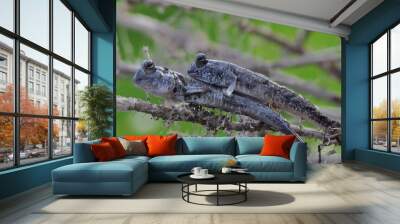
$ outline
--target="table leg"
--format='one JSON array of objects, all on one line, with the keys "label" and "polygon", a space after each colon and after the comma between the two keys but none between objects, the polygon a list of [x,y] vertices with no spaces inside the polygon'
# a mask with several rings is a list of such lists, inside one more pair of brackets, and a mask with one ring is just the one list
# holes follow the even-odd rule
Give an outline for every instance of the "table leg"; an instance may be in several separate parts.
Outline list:
[{"label": "table leg", "polygon": [[247,194],[248,190],[247,187],[247,183],[245,183],[245,201],[247,201]]},{"label": "table leg", "polygon": [[188,184],[187,187],[187,192],[188,190],[187,197],[187,201],[190,202],[189,198],[190,192],[190,184]]},{"label": "table leg", "polygon": [[217,184],[217,206],[219,206],[219,184]]},{"label": "table leg", "polygon": [[197,184],[195,184],[195,192],[197,192],[198,191]]}]

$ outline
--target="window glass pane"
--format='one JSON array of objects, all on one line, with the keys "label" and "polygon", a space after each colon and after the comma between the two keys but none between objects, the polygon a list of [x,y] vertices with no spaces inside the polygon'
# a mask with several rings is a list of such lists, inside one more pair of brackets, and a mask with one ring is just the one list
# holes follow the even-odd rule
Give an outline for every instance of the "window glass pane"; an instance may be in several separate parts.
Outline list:
[{"label": "window glass pane", "polygon": [[13,26],[14,8],[14,0],[1,0],[0,3],[0,26],[9,30],[12,31],[14,30]]},{"label": "window glass pane", "polygon": [[395,120],[391,121],[391,143],[392,141],[391,150],[393,152],[400,153],[400,120]]},{"label": "window glass pane", "polygon": [[71,60],[71,49],[72,43],[71,45],[72,33],[72,22],[71,20],[72,16],[72,12],[59,0],[53,0],[53,18],[54,16],[53,23],[53,51],[58,54],[70,60]]},{"label": "window glass pane", "polygon": [[385,34],[372,44],[372,60],[373,76],[380,74],[387,71],[387,34]]},{"label": "window glass pane", "polygon": [[400,67],[400,24],[391,30],[391,69],[394,69]]},{"label": "window glass pane", "polygon": [[83,142],[88,140],[88,131],[86,122],[83,120],[79,120],[75,122],[75,143],[79,142]]},{"label": "window glass pane", "polygon": [[372,133],[373,149],[387,151],[387,121],[373,121],[372,124]]},{"label": "window glass pane", "polygon": [[20,0],[20,32],[22,36],[31,41],[42,46],[43,47],[48,48],[49,42],[49,0]]},{"label": "window glass pane", "polygon": [[0,166],[0,170],[3,169],[7,168],[12,167],[14,162],[13,147],[13,118],[9,116],[0,116]]},{"label": "window glass pane", "polygon": [[373,113],[372,118],[386,118],[387,116],[387,77],[385,76],[380,78],[372,80],[372,87],[373,87],[372,91]]},{"label": "window glass pane", "polygon": [[49,58],[48,56],[21,44],[20,62],[20,108],[21,112],[27,114],[37,114],[44,115],[48,114],[49,95],[48,92],[48,64]]},{"label": "window glass pane", "polygon": [[79,65],[84,68],[89,70],[89,33],[86,29],[76,17],[75,19],[75,63]]},{"label": "window glass pane", "polygon": [[54,59],[53,62],[53,92],[52,90],[53,98],[53,115],[65,117],[72,117],[72,83],[71,66],[65,64],[59,61]]},{"label": "window glass pane", "polygon": [[21,117],[20,120],[20,163],[25,164],[37,162],[43,160],[49,159],[48,146],[48,119],[39,118]]},{"label": "window glass pane", "polygon": [[2,35],[0,35],[0,112],[14,112],[14,89],[13,56],[13,40]]},{"label": "window glass pane", "polygon": [[80,101],[80,96],[82,91],[88,86],[89,86],[89,75],[80,71],[81,70],[75,69],[75,117],[80,117],[81,112]]},{"label": "window glass pane", "polygon": [[391,75],[391,116],[394,117],[400,118],[400,72],[396,73]]},{"label": "window glass pane", "polygon": [[64,156],[73,154],[72,153],[72,121],[70,120],[53,120],[53,132],[52,136],[53,140],[53,156],[56,157]]}]

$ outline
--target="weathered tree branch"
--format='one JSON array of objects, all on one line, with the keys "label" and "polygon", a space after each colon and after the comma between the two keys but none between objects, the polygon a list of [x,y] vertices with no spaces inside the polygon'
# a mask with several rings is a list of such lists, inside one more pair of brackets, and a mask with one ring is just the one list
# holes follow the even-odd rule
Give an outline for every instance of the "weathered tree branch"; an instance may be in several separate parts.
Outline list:
[{"label": "weathered tree branch", "polygon": [[[164,105],[156,105],[138,99],[119,96],[117,96],[117,107],[118,111],[137,111],[149,114],[156,118],[171,121],[187,121],[200,124],[212,131],[222,130],[244,132],[256,134],[267,130],[276,131],[272,128],[267,126],[263,123],[252,119],[248,117],[243,117],[237,122],[233,122],[228,116],[219,115],[199,107],[191,107],[185,104],[180,104],[172,106]],[[321,139],[323,139],[323,133],[313,129],[296,127],[291,126],[299,135]]]},{"label": "weathered tree branch", "polygon": [[222,58],[265,75],[277,82],[288,87],[301,92],[306,92],[332,102],[340,103],[340,97],[310,83],[297,78],[274,71],[269,64],[260,61],[248,56],[243,56],[243,54],[225,46],[217,45],[212,45],[201,35],[194,35],[181,30],[175,29],[166,24],[161,23],[156,20],[146,16],[138,15],[130,15],[121,6],[118,7],[117,22],[121,25],[128,28],[142,31],[155,38],[160,42],[167,42],[169,52],[173,52],[177,49],[184,49],[188,52],[198,52],[202,51],[215,58]]},{"label": "weathered tree branch", "polygon": [[271,64],[271,69],[277,69],[290,67],[303,66],[301,65],[315,64],[336,62],[340,59],[338,53],[332,50],[327,50],[329,51],[325,51],[316,53],[308,53],[296,58],[289,58],[287,57]]},{"label": "weathered tree branch", "polygon": [[310,33],[310,31],[302,29],[297,32],[297,34],[296,39],[294,45],[298,47],[303,47],[304,43],[308,37]]}]

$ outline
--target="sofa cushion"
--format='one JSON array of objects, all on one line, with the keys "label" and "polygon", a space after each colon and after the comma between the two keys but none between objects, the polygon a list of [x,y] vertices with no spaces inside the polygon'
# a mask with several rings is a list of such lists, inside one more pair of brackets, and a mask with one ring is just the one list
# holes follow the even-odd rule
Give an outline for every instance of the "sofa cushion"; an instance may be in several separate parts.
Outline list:
[{"label": "sofa cushion", "polygon": [[177,135],[175,134],[176,135],[164,136],[157,136],[153,135],[148,137],[146,141],[148,148],[148,156],[154,157],[154,156],[175,155],[176,153],[176,147]]},{"label": "sofa cushion", "polygon": [[277,136],[273,135],[265,135],[264,140],[264,144],[262,149],[260,155],[265,156],[278,156],[283,157],[287,159],[290,159],[290,150],[293,143],[296,139],[297,138],[293,135],[281,135]]},{"label": "sofa cushion", "polygon": [[91,145],[91,149],[96,159],[96,161],[100,161],[101,162],[113,160],[118,158],[115,151],[112,146],[109,142],[104,142],[97,144],[93,144]]},{"label": "sofa cushion", "polygon": [[235,151],[235,143],[233,137],[184,137],[179,140],[177,145],[178,149],[178,154],[192,155],[207,154],[219,154],[234,155]]},{"label": "sofa cushion", "polygon": [[104,137],[102,138],[101,139],[102,143],[104,142],[108,142],[112,147],[114,151],[117,158],[121,158],[126,156],[126,152],[123,146],[119,140],[119,138],[115,137]]},{"label": "sofa cushion", "polygon": [[96,159],[92,151],[91,150],[91,145],[94,144],[98,144],[102,141],[98,140],[92,140],[94,141],[89,141],[85,142],[75,143],[74,147],[73,160],[74,163],[81,163],[90,162],[94,162],[97,160]]},{"label": "sofa cushion", "polygon": [[136,159],[123,159],[121,160],[117,160],[106,162],[102,162],[80,163],[72,164],[57,168],[52,173],[53,177],[53,181],[62,182],[128,182],[132,181],[132,176],[137,172],[147,172],[147,164],[144,160]]},{"label": "sofa cushion", "polygon": [[160,171],[167,172],[171,171],[178,172],[190,172],[193,167],[202,167],[214,172],[218,171],[226,164],[229,159],[236,159],[230,155],[222,155],[210,154],[208,155],[185,155],[163,156],[155,157],[149,160],[149,170],[154,172],[155,171]]},{"label": "sofa cushion", "polygon": [[123,146],[127,156],[130,155],[138,155],[143,156],[147,155],[147,150],[145,142],[140,140],[127,140],[123,138],[119,138],[120,141]]},{"label": "sofa cushion", "polygon": [[282,157],[272,156],[249,155],[240,155],[236,156],[237,161],[238,159],[239,164],[242,168],[246,168],[251,172],[292,172],[293,170],[293,164],[291,160],[286,159]]},{"label": "sofa cushion", "polygon": [[264,137],[236,137],[236,143],[237,141],[236,150],[236,155],[253,154],[258,154],[260,153],[264,143],[263,138]]}]

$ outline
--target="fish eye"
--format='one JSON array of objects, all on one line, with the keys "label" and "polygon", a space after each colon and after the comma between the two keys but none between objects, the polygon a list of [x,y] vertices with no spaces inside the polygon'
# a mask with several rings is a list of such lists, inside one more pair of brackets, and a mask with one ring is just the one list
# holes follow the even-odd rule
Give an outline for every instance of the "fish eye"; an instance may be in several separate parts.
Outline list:
[{"label": "fish eye", "polygon": [[200,53],[198,54],[197,54],[195,63],[197,68],[200,68],[206,65],[208,62],[206,55],[204,53]]}]

